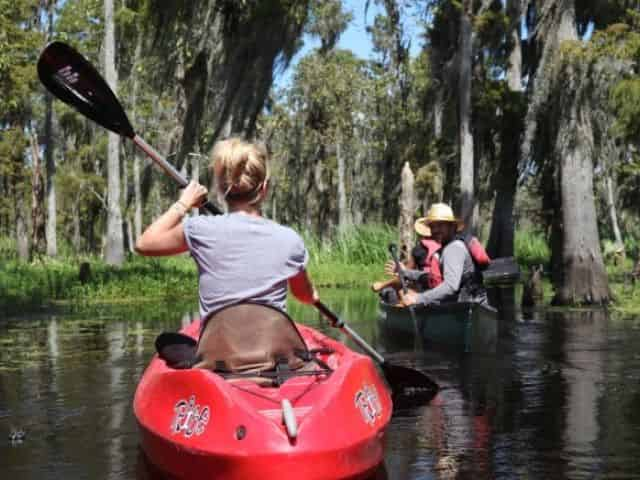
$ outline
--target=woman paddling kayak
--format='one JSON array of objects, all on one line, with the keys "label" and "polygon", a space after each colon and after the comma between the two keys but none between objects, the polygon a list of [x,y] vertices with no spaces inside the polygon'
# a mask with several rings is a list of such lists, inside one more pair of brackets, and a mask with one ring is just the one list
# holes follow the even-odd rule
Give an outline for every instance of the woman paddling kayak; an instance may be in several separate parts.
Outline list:
[{"label": "woman paddling kayak", "polygon": [[291,229],[261,216],[261,207],[267,195],[269,182],[268,151],[261,145],[247,142],[236,137],[218,142],[214,147],[210,167],[217,181],[218,187],[228,206],[228,213],[220,216],[185,216],[194,207],[200,206],[206,198],[207,189],[194,181],[188,184],[177,201],[160,217],[147,228],[136,244],[136,252],[148,256],[174,255],[188,251],[198,266],[199,278],[199,306],[203,329],[199,354],[202,358],[206,350],[207,327],[209,319],[224,308],[242,302],[258,303],[285,311],[288,287],[301,303],[310,304],[320,300],[306,271],[308,252],[301,237]]},{"label": "woman paddling kayak", "polygon": [[[287,480],[314,480],[367,478],[384,460],[384,433],[392,415],[391,394],[371,359],[307,326],[295,324],[284,311],[288,286],[302,303],[320,302],[305,269],[309,256],[300,236],[288,228],[261,217],[260,207],[268,191],[267,150],[235,138],[218,143],[213,150],[212,167],[230,213],[215,217],[196,216],[183,219],[189,209],[202,203],[207,190],[196,182],[188,185],[176,203],[145,231],[135,248],[143,255],[169,255],[189,251],[198,266],[201,321],[190,324],[179,333],[168,336],[176,341],[153,358],[137,386],[133,409],[141,431],[141,446],[150,462],[174,478],[241,480],[252,478]],[[192,352],[191,362],[162,353]]]}]

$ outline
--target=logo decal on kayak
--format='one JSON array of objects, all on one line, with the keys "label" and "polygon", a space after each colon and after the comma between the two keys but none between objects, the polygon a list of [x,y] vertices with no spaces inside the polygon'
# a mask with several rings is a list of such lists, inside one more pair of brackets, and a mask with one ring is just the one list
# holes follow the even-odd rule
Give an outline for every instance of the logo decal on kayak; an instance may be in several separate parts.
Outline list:
[{"label": "logo decal on kayak", "polygon": [[362,389],[357,392],[355,396],[355,405],[360,411],[365,422],[370,425],[373,425],[377,419],[382,415],[382,408],[377,391],[374,386],[368,385],[365,384]]},{"label": "logo decal on kayak", "polygon": [[205,430],[210,418],[210,410],[208,406],[201,406],[196,403],[194,395],[191,395],[188,401],[183,399],[177,402],[174,408],[175,414],[171,426],[171,430],[172,434],[177,434],[182,433],[187,439],[194,435],[201,435]]}]

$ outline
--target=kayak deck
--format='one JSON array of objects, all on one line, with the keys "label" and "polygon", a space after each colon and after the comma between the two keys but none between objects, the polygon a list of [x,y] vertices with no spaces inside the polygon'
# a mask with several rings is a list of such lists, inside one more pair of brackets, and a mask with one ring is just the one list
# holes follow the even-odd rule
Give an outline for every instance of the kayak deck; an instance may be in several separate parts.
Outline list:
[{"label": "kayak deck", "polygon": [[[392,407],[389,391],[370,358],[351,351],[342,344],[308,327],[297,325],[310,350],[322,349],[318,356],[333,372],[289,377],[279,386],[262,386],[248,379],[225,380],[214,372],[200,369],[176,370],[167,367],[163,360],[154,357],[141,380],[134,399],[134,409],[142,435],[142,447],[150,461],[162,470],[180,478],[277,478],[283,480],[290,478],[355,478],[375,469],[383,460],[384,431],[390,419]],[[199,332],[199,322],[195,322],[182,332],[194,336]]]}]

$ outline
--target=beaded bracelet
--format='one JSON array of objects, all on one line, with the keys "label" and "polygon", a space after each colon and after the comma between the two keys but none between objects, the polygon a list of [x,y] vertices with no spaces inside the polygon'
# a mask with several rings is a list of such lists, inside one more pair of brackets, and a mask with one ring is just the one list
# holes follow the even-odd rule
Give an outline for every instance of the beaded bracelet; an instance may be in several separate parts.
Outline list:
[{"label": "beaded bracelet", "polygon": [[178,201],[172,205],[172,208],[181,216],[179,217],[183,217],[187,214],[187,209],[182,202]]}]

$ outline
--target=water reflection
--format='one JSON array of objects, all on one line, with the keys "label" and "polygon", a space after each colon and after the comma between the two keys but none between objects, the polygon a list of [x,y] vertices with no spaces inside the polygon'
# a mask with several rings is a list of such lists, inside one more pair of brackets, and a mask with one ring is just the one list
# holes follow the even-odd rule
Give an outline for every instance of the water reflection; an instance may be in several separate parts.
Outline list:
[{"label": "water reflection", "polygon": [[[507,478],[635,478],[640,450],[640,414],[637,406],[640,399],[640,357],[635,351],[640,338],[640,319],[598,311],[518,311],[510,291],[501,292],[500,338],[496,354],[464,354],[448,350],[415,348],[413,339],[388,333],[378,325],[376,299],[368,292],[347,293],[335,291],[322,299],[392,363],[419,369],[438,382],[442,389],[429,405],[397,408],[389,428],[385,464],[376,475],[377,480],[468,478],[480,479]],[[135,387],[153,353],[153,339],[162,330],[176,330],[194,319],[195,305],[158,305],[148,311],[140,307],[105,307],[89,312],[3,319],[0,323],[0,464],[5,478],[78,479],[158,478],[140,459],[137,428],[131,409]],[[290,311],[295,318],[349,343],[337,330],[331,328],[316,310],[291,302]],[[12,442],[12,433],[25,431],[23,442]]]}]

